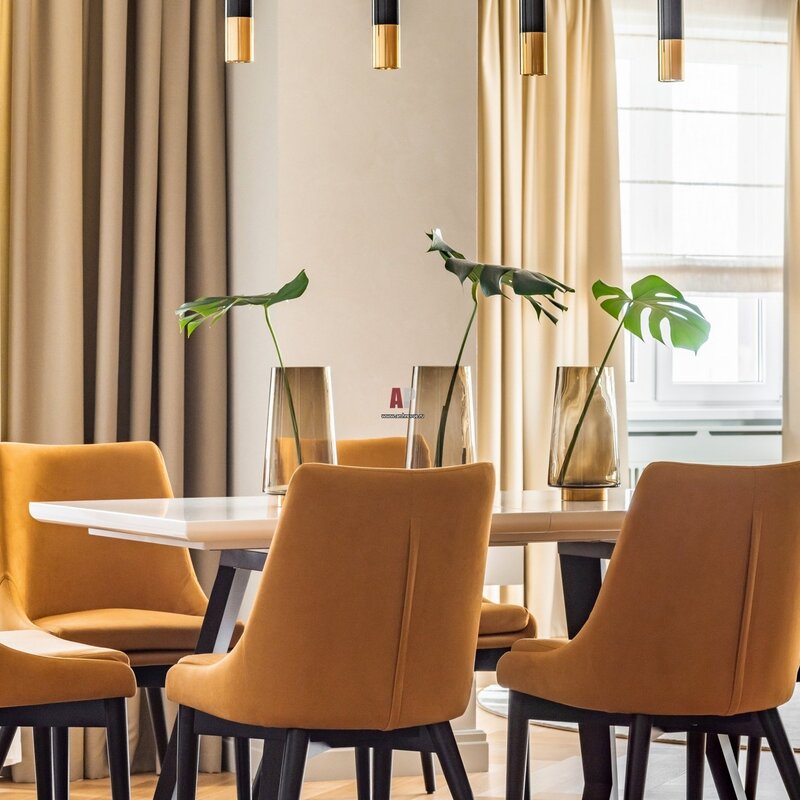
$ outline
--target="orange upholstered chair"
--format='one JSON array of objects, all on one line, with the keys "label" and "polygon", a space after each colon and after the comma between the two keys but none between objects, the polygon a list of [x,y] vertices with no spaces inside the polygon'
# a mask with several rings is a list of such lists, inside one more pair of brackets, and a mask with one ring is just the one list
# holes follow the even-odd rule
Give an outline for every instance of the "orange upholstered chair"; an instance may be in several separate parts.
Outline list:
[{"label": "orange upholstered chair", "polygon": [[30,501],[172,497],[172,490],[161,453],[152,442],[64,446],[0,443],[0,542],[5,570],[18,596],[21,610],[37,627],[63,639],[126,652],[140,685],[146,688],[161,760],[166,746],[166,726],[161,696],[167,669],[195,648],[207,603],[186,550],[90,536],[86,530],[38,522],[29,515]]},{"label": "orange upholstered chair", "polygon": [[567,720],[600,726],[629,725],[631,730],[625,790],[626,800],[643,798],[651,728],[689,731],[689,797],[695,799],[702,784],[704,734],[709,734],[707,753],[717,779],[721,755],[719,732],[751,736],[754,743],[766,735],[791,798],[800,798],[800,774],[777,710],[794,693],[800,650],[800,463],[766,467],[724,467],[662,463],[649,466],[641,477],[598,600],[586,625],[572,642],[521,640],[498,663],[498,680],[510,690],[507,800],[521,800],[530,719]]},{"label": "orange upholstered chair", "polygon": [[229,654],[188,656],[168,672],[167,696],[180,704],[178,735],[178,800],[195,798],[198,734],[208,733],[265,739],[265,763],[282,763],[281,800],[298,800],[309,740],[332,746],[366,746],[376,750],[374,792],[376,800],[388,798],[393,748],[437,752],[455,800],[471,800],[471,791],[449,722],[462,714],[469,703],[494,489],[492,465],[480,464],[433,470],[389,470],[306,464],[294,472],[249,621],[242,638]]},{"label": "orange upholstered chair", "polygon": [[[484,600],[482,605],[475,663],[476,671],[494,671],[499,659],[519,638],[529,638],[536,636],[536,621],[524,607],[508,604],[499,604]],[[337,442],[338,461],[339,465],[368,467],[403,468],[406,463],[407,437],[387,437],[368,439],[341,440]],[[422,766],[426,791],[432,794],[436,789],[435,775],[432,757],[427,753],[421,753]],[[359,784],[366,785],[369,781],[369,755],[363,751],[357,751],[357,768]],[[367,793],[362,791],[362,797],[366,797]]]},{"label": "orange upholstered chair", "polygon": [[[17,726],[33,726],[37,796],[41,800],[52,800],[55,780],[55,798],[68,798],[68,728],[89,726],[106,728],[113,800],[128,800],[130,793],[128,769],[128,744],[125,699],[136,692],[136,682],[124,653],[62,640],[34,626],[21,610],[18,596],[8,574],[0,575],[0,696],[0,765],[4,759]],[[4,552],[0,547],[0,558],[4,559]]]}]

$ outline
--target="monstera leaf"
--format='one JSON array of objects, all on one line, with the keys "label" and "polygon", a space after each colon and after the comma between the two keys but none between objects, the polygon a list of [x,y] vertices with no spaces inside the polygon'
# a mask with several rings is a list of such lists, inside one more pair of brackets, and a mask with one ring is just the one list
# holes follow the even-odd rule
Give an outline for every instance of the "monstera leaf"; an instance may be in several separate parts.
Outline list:
[{"label": "monstera leaf", "polygon": [[183,304],[176,311],[179,321],[180,330],[185,331],[188,337],[200,326],[207,321],[213,324],[235,307],[248,305],[253,306],[261,306],[266,311],[271,307],[281,302],[299,298],[307,289],[309,282],[306,272],[302,270],[293,280],[287,283],[275,292],[258,295],[235,295],[200,298]]},{"label": "monstera leaf", "polygon": [[445,242],[439,229],[435,229],[427,234],[432,243],[428,252],[438,252],[444,260],[446,270],[455,275],[463,285],[467,279],[473,284],[473,297],[477,288],[487,297],[503,294],[503,287],[508,287],[517,295],[526,299],[531,304],[539,319],[543,313],[554,324],[559,320],[538,298],[542,298],[549,304],[560,311],[567,311],[566,306],[555,299],[556,292],[574,292],[572,288],[544,274],[528,270],[480,263],[468,259]]},{"label": "monstera leaf", "polygon": [[666,324],[672,346],[697,352],[710,336],[710,325],[697,306],[687,301],[680,291],[663,279],[655,275],[650,275],[632,284],[630,297],[622,288],[610,286],[601,281],[596,281],[592,288],[593,294],[605,311],[620,322],[624,328],[639,338],[644,339],[642,329],[644,321],[643,317],[647,314],[647,325],[651,336],[662,344],[667,344],[664,338],[664,324]]}]

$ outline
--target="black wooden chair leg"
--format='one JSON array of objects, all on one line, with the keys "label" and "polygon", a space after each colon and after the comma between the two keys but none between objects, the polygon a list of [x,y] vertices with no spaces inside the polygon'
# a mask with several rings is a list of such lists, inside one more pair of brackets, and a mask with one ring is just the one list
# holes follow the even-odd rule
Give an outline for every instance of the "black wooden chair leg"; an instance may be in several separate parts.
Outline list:
[{"label": "black wooden chair leg", "polygon": [[762,738],[758,736],[749,736],[747,744],[745,783],[745,793],[747,800],[755,800],[757,792],[762,743]]},{"label": "black wooden chair leg", "polygon": [[[428,731],[432,739],[451,795],[454,800],[473,800],[473,792],[450,724],[450,722],[428,726]],[[525,763],[523,762],[522,783],[524,787],[524,771]]]},{"label": "black wooden chair leg", "polygon": [[370,800],[371,796],[371,748],[360,746],[355,748],[355,761],[357,792],[357,800]]},{"label": "black wooden chair leg", "polygon": [[509,711],[507,727],[506,784],[506,800],[523,800],[525,785],[525,775],[529,758],[529,720],[521,709],[515,693],[510,691],[509,698]]},{"label": "black wooden chair leg", "polygon": [[609,725],[598,723],[580,723],[579,728],[579,737],[584,783],[583,800],[607,800],[611,796],[614,781],[613,756],[611,745],[611,729]]},{"label": "black wooden chair leg", "polygon": [[687,800],[702,800],[704,783],[706,738],[705,733],[698,731],[688,731],[687,736],[687,783],[686,792]]},{"label": "black wooden chair leg", "polygon": [[146,687],[144,691],[146,696],[154,739],[159,770],[164,763],[168,744],[169,736],[161,687]]},{"label": "black wooden chair leg", "polygon": [[250,740],[242,737],[234,737],[234,753],[236,777],[237,800],[252,800],[251,789],[251,779]]},{"label": "black wooden chair leg", "polygon": [[433,757],[433,754],[425,752],[420,752],[420,758],[426,794],[434,794],[436,790],[436,780]]},{"label": "black wooden chair leg", "polygon": [[298,800],[301,792],[307,757],[309,742],[309,735],[307,731],[296,729],[290,729],[287,734],[280,781],[279,800]]},{"label": "black wooden chair leg", "polygon": [[54,786],[54,800],[69,800],[69,783],[70,775],[69,752],[69,728],[63,727],[52,728],[53,764]]},{"label": "black wooden chair leg", "polygon": [[199,752],[199,738],[194,729],[194,721],[195,713],[193,709],[181,705],[178,712],[177,731],[177,800],[195,800],[196,796]]},{"label": "black wooden chair leg", "polygon": [[33,738],[37,800],[53,800],[53,768],[51,729],[43,727],[33,727]]},{"label": "black wooden chair leg", "polygon": [[105,700],[106,734],[112,800],[130,800],[131,794],[126,700],[122,698]]},{"label": "black wooden chair leg", "polygon": [[625,779],[624,800],[643,800],[644,796],[652,727],[652,718],[642,715],[635,715],[631,721],[629,736],[629,746]]},{"label": "black wooden chair leg", "polygon": [[715,734],[708,734],[706,744],[706,755],[718,795],[719,800],[739,800],[739,796],[733,782],[735,777],[732,773],[735,768],[735,762],[731,756],[730,763],[726,759],[720,743],[720,737]]},{"label": "black wooden chair leg", "polygon": [[0,728],[0,769],[5,761],[18,729],[16,726],[4,726]]},{"label": "black wooden chair leg", "polygon": [[531,800],[531,761],[529,749],[527,753],[526,764],[525,776],[524,795],[524,800]]},{"label": "black wooden chair leg", "polygon": [[779,770],[782,779],[790,800],[800,800],[800,774],[792,747],[789,741],[777,709],[759,712],[758,717]]},{"label": "black wooden chair leg", "polygon": [[258,787],[254,787],[253,800],[278,800],[284,755],[284,744],[282,740],[275,740],[269,739],[264,741],[264,747],[262,760],[257,779]]},{"label": "black wooden chair leg", "polygon": [[372,754],[373,761],[372,768],[372,796],[373,800],[389,800],[391,793],[392,761],[393,754],[391,749],[386,747],[374,748]]}]

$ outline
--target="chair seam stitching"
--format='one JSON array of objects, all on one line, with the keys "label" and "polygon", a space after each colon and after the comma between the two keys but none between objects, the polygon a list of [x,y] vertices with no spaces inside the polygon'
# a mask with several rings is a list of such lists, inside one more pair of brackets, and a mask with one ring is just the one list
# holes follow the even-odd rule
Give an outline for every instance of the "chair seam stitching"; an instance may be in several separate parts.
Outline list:
[{"label": "chair seam stitching", "polygon": [[401,711],[410,624],[413,604],[421,531],[421,521],[419,517],[412,517],[409,524],[409,544],[402,617],[399,636],[391,705],[387,726],[387,730],[394,729],[400,717]]}]

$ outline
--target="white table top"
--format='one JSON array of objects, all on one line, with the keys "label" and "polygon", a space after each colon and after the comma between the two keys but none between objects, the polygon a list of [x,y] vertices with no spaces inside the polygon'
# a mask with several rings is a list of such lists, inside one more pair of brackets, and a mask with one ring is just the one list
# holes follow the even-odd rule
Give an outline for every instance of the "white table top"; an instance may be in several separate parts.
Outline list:
[{"label": "white table top", "polygon": [[[30,503],[30,513],[38,521],[88,528],[92,534],[208,550],[239,549],[256,549],[268,547],[279,519],[281,498],[261,495],[252,497],[126,500]],[[496,545],[515,545],[536,542],[612,540],[617,538],[631,494],[623,490],[610,490],[608,502],[562,502],[556,490],[500,493],[493,515],[491,544]]]}]

